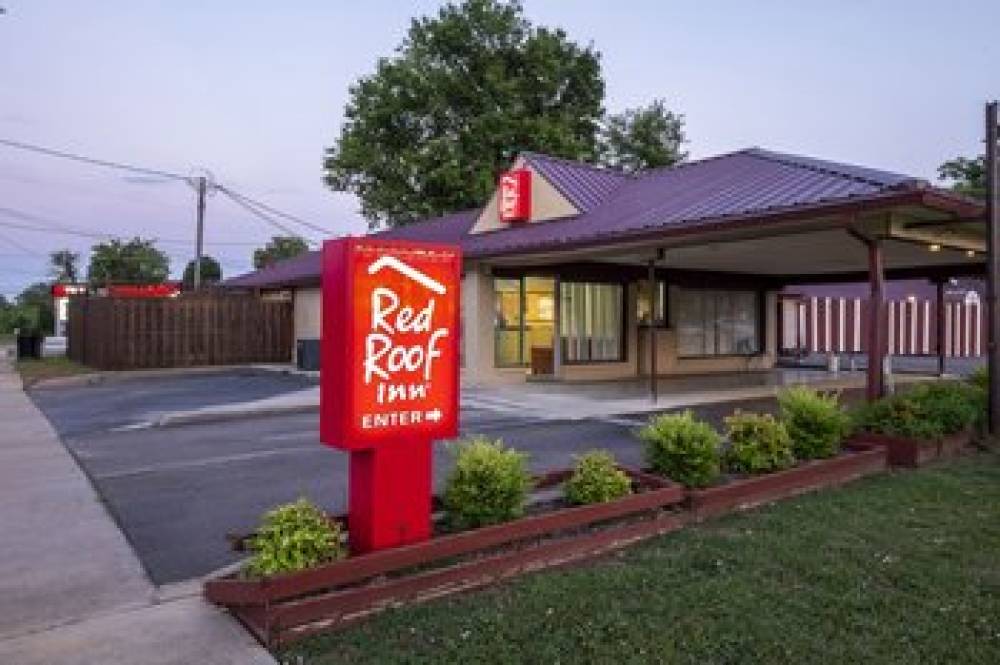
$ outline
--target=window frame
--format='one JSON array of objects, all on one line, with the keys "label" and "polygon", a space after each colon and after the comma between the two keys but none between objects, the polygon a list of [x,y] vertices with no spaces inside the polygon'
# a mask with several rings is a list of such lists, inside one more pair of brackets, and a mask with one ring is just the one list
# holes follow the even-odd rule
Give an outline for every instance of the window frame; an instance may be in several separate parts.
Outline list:
[{"label": "window frame", "polygon": [[[559,290],[559,311],[557,335],[559,342],[559,357],[561,365],[570,366],[602,365],[628,362],[628,294],[627,283],[613,280],[589,279],[561,279],[556,283]],[[561,311],[562,303],[562,288],[563,284],[568,285],[581,284],[585,285],[612,286],[619,290],[620,302],[619,333],[618,354],[616,359],[603,359],[569,360],[563,350],[563,335],[562,331],[563,319]]]}]

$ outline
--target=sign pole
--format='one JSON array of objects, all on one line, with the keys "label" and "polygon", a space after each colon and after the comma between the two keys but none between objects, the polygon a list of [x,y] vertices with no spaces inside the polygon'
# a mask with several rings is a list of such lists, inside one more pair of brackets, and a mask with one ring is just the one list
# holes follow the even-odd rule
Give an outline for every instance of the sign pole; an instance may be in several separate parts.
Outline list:
[{"label": "sign pole", "polygon": [[987,298],[989,318],[988,368],[989,372],[988,422],[989,434],[996,436],[1000,430],[1000,294],[997,289],[1000,282],[1000,160],[998,160],[998,103],[994,101],[986,105],[986,138],[985,161],[987,246]]}]

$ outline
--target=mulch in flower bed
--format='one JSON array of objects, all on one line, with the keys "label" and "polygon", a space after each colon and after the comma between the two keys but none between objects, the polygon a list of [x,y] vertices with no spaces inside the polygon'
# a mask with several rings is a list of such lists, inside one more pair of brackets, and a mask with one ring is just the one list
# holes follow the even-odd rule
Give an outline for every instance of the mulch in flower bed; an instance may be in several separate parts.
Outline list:
[{"label": "mulch in flower bed", "polygon": [[839,454],[831,458],[804,461],[788,469],[761,475],[732,475],[724,477],[718,485],[697,489],[689,489],[687,493],[687,505],[696,520],[700,520],[735,510],[742,510],[809,491],[837,485],[886,469],[886,451],[880,445],[853,441],[846,444]]}]

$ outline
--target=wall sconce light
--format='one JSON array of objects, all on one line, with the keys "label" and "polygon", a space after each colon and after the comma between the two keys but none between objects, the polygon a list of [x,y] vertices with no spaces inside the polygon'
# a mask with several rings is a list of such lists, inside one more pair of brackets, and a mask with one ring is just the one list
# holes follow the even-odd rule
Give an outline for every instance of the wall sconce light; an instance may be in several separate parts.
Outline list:
[{"label": "wall sconce light", "polygon": [[976,256],[976,252],[975,251],[970,249],[966,251],[966,256],[970,258],[972,258]]},{"label": "wall sconce light", "polygon": [[934,252],[939,252],[941,249],[941,245],[936,243],[933,243],[928,246],[929,251]]}]

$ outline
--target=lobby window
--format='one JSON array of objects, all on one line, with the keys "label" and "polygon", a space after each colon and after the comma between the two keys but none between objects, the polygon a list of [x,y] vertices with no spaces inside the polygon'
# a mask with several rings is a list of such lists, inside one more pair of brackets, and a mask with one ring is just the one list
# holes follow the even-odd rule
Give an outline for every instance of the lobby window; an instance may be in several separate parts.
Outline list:
[{"label": "lobby window", "polygon": [[751,291],[732,291],[700,289],[679,289],[676,299],[675,312],[677,328],[678,354],[683,357],[735,355],[753,355],[760,351],[758,293]]},{"label": "lobby window", "polygon": [[619,284],[562,282],[560,293],[561,298],[560,313],[560,334],[563,361],[568,364],[579,363],[620,361],[624,359],[623,328],[623,287]]},{"label": "lobby window", "polygon": [[649,293],[649,280],[640,280],[638,284],[637,299],[637,321],[640,326],[649,326],[652,312],[654,326],[664,328],[668,327],[667,316],[667,283],[658,280],[655,285],[655,295],[653,301],[655,308],[651,307]]},{"label": "lobby window", "polygon": [[547,348],[551,356],[554,330],[554,288],[555,282],[554,278],[526,276],[522,278],[494,278],[495,306],[494,345],[496,367],[517,367],[526,366],[534,353]]}]

